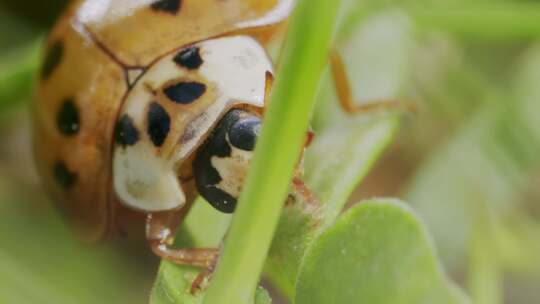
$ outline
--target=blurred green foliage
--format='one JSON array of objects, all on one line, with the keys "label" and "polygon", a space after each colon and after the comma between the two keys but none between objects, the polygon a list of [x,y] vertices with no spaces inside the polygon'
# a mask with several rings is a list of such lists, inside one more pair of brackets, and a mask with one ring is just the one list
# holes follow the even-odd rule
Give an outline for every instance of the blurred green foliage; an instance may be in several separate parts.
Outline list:
[{"label": "blurred green foliage", "polygon": [[58,0],[36,1],[22,1],[2,0],[0,3],[0,8],[4,8],[9,11],[11,15],[23,20],[30,25],[38,27],[50,27],[55,21],[61,12],[63,8],[67,6],[69,2],[68,0]]},{"label": "blurred green foliage", "polygon": [[[381,148],[394,136],[396,141],[381,159],[353,201],[370,196],[399,196],[409,203],[433,235],[443,266],[476,303],[535,303],[540,301],[540,237],[540,163],[537,156],[540,151],[540,90],[538,84],[540,77],[540,7],[535,1],[515,0],[466,0],[366,1],[347,0],[336,45],[345,56],[358,98],[364,100],[398,95],[418,102],[419,113],[403,118],[399,133],[394,117],[361,118],[350,122],[332,103],[336,98],[327,78],[323,85],[312,124],[322,137],[306,157],[308,180],[322,197],[339,206],[333,209],[336,217],[355,183],[362,179]],[[84,247],[74,240],[54,211],[49,207],[32,170],[28,142],[27,102],[31,95],[32,78],[39,64],[38,45],[62,5],[62,1],[0,1],[0,166],[0,303],[147,303],[155,265],[142,245],[125,250]],[[195,243],[212,236],[212,244],[220,240],[229,219],[223,218],[208,230],[196,229],[186,238]],[[270,256],[268,275],[290,297],[293,289],[285,274],[270,270],[281,255]],[[323,139],[334,137],[344,145],[329,150]],[[328,173],[340,173],[333,184],[327,184]],[[155,288],[176,280],[165,281],[159,276]],[[378,152],[360,155],[356,147]],[[162,264],[160,273],[166,272],[173,267]],[[338,191],[341,176],[347,183]]]}]

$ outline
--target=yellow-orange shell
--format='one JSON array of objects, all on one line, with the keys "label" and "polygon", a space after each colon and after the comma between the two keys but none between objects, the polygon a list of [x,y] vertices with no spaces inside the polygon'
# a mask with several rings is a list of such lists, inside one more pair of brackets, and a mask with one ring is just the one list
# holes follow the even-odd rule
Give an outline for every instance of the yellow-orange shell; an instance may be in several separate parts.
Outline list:
[{"label": "yellow-orange shell", "polygon": [[259,39],[265,38],[272,33],[274,25],[286,18],[291,8],[291,0],[125,0],[86,0],[73,3],[54,28],[47,41],[45,58],[37,86],[33,109],[34,131],[34,146],[36,163],[44,185],[64,212],[66,217],[82,238],[91,241],[99,240],[109,232],[114,221],[116,198],[111,188],[111,166],[115,125],[125,97],[129,90],[128,79],[133,68],[144,68],[168,53],[190,43],[237,32],[250,31],[254,28],[261,28]]}]

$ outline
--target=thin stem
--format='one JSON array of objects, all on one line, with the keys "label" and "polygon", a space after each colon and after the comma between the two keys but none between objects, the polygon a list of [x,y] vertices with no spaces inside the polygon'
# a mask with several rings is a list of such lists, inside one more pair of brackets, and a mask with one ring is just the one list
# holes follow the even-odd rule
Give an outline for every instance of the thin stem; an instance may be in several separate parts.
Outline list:
[{"label": "thin stem", "polygon": [[353,8],[354,12],[349,14],[344,21],[340,35],[340,39],[346,39],[357,26],[358,21],[368,17],[387,8],[399,9],[408,14],[420,30],[431,30],[436,29],[452,33],[466,38],[513,39],[526,39],[537,38],[540,34],[540,3],[516,3],[512,2],[502,3],[493,3],[489,0],[479,3],[472,3],[465,6],[440,5],[421,5],[417,4],[397,5],[391,5],[380,3],[367,3]]},{"label": "thin stem", "polygon": [[251,303],[279,218],[282,207],[290,188],[290,183],[304,143],[310,114],[323,70],[326,65],[335,25],[340,1],[316,0],[299,0],[290,25],[282,61],[281,70],[277,75],[276,84],[268,110],[251,169],[234,217],[229,236],[225,242],[224,251],[204,301],[207,304],[219,303],[226,304]]},{"label": "thin stem", "polygon": [[524,3],[516,4],[514,3],[502,4],[481,3],[460,8],[408,8],[407,11],[421,28],[436,28],[447,31],[466,36],[503,39],[514,38],[532,38],[540,36],[540,5],[535,3]]}]

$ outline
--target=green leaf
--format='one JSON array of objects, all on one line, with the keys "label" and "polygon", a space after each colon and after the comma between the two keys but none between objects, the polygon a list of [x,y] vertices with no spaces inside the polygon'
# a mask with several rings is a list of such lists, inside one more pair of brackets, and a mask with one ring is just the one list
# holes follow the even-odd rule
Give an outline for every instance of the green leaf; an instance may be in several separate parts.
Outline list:
[{"label": "green leaf", "polygon": [[319,214],[307,213],[303,207],[304,202],[299,200],[291,201],[291,205],[287,205],[283,210],[278,227],[273,240],[265,266],[265,274],[276,287],[289,299],[294,299],[294,288],[299,268],[306,251],[316,236],[322,228]]},{"label": "green leaf", "polygon": [[[319,135],[307,153],[306,166],[308,170],[307,178],[324,200],[330,202],[317,214],[310,214],[303,211],[303,201],[295,201],[293,206],[285,206],[272,245],[266,267],[266,273],[274,284],[290,299],[294,299],[295,283],[300,265],[306,251],[312,241],[324,228],[332,223],[343,207],[348,197],[368,171],[385,148],[390,142],[397,127],[397,121],[376,120],[368,122],[352,121],[348,124],[343,124],[327,130]],[[330,154],[340,155],[335,161],[327,157]]]},{"label": "green leaf", "polygon": [[317,239],[306,255],[297,286],[296,304],[339,303],[412,303],[468,303],[466,297],[445,277],[435,255],[432,243],[423,225],[410,210],[401,203],[393,201],[375,200],[355,206]]},{"label": "green leaf", "polygon": [[355,121],[343,122],[325,130],[320,136],[319,140],[315,141],[306,158],[307,181],[316,191],[322,201],[327,203],[324,209],[324,224],[328,225],[332,223],[342,210],[348,198],[393,138],[398,126],[398,120],[394,119],[375,120],[369,122]]},{"label": "green leaf", "polygon": [[[324,205],[320,214],[309,214],[303,211],[303,202],[297,201],[295,206],[285,206],[271,248],[265,271],[270,280],[286,296],[291,300],[295,297],[295,286],[299,268],[303,257],[312,240],[339,215],[348,198],[394,137],[399,125],[396,114],[350,116],[343,113],[334,95],[331,80],[327,78],[315,114],[315,122],[316,134],[314,142],[306,151],[305,166],[306,172],[304,179],[317,194]],[[411,39],[411,29],[408,19],[398,12],[389,10],[365,19],[342,49],[349,71],[350,80],[354,83],[353,87],[362,89],[355,92],[360,100],[378,97],[395,97],[400,88],[407,65]]]}]

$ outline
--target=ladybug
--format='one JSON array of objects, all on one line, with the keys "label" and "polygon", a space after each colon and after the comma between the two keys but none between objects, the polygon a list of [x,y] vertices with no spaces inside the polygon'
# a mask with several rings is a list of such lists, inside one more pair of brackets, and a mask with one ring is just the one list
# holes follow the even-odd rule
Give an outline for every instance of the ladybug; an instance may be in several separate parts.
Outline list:
[{"label": "ladybug", "polygon": [[[146,237],[153,251],[159,256],[177,263],[210,268],[218,257],[219,249],[173,249],[171,245],[175,232],[199,194],[219,211],[230,213],[234,211],[253,153],[273,78],[274,67],[264,48],[267,42],[287,18],[293,7],[293,0],[118,0],[112,1],[86,0],[74,2],[53,29],[48,39],[33,106],[34,146],[36,163],[44,185],[80,236],[89,241],[97,241],[115,233],[125,214],[136,213],[146,216]],[[353,103],[340,58],[334,51],[331,58],[339,98],[347,112],[362,112],[385,103],[358,106]],[[293,189],[302,195],[313,197],[300,179],[295,177]]]}]

